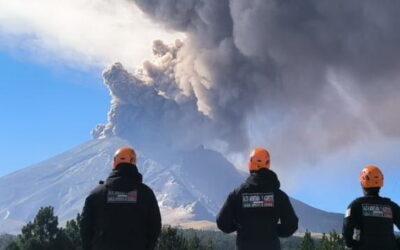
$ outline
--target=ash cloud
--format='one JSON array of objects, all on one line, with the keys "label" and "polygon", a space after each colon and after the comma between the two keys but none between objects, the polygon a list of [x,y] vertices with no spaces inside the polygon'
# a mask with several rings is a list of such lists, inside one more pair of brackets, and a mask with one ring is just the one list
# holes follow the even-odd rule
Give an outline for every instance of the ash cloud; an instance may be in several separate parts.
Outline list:
[{"label": "ash cloud", "polygon": [[248,152],[253,145],[260,145],[270,148],[275,155],[281,154],[281,163],[285,164],[305,156],[310,160],[317,159],[316,155],[321,155],[351,146],[361,141],[371,141],[385,138],[398,139],[400,132],[400,70],[400,18],[400,2],[391,0],[376,1],[370,0],[359,1],[279,0],[266,1],[262,0],[197,0],[188,1],[166,0],[137,0],[133,2],[153,19],[171,29],[187,34],[186,40],[168,46],[158,40],[153,44],[155,60],[145,64],[131,75],[118,64],[106,71],[104,77],[113,97],[109,123],[95,131],[96,135],[135,133],[131,130],[147,129],[150,134],[155,130],[167,145],[182,139],[182,145],[211,144],[222,143],[221,151],[236,152]]}]

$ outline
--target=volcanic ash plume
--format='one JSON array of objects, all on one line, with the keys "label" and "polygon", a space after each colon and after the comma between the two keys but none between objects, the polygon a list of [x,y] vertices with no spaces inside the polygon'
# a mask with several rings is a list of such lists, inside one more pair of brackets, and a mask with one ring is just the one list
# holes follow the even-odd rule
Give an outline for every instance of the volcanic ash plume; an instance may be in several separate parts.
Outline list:
[{"label": "volcanic ash plume", "polygon": [[[133,74],[128,72],[121,64],[117,63],[113,65],[103,73],[105,84],[109,87],[112,98],[111,109],[109,113],[109,122],[105,125],[99,125],[93,132],[93,137],[104,137],[116,135],[129,139],[141,148],[148,147],[150,151],[172,149],[179,149],[184,146],[190,145],[194,142],[203,144],[212,139],[215,125],[211,118],[198,111],[196,99],[180,90],[174,82],[176,77],[177,55],[184,45],[179,41],[169,47],[160,41],[155,41],[152,49],[156,59],[152,62],[147,62]],[[181,76],[185,77],[182,71]]]},{"label": "volcanic ash plume", "polygon": [[99,126],[94,132],[94,136],[106,136],[111,134],[126,135],[137,141],[146,141],[147,135],[152,135],[151,140],[166,146],[207,144],[231,152],[247,152],[251,145],[263,145],[275,152],[290,154],[293,160],[299,155],[311,157],[365,140],[390,137],[396,139],[400,136],[400,97],[400,37],[399,26],[400,2],[391,0],[335,1],[307,0],[303,1],[283,0],[218,0],[179,1],[173,0],[134,0],[136,4],[153,19],[171,29],[186,33],[187,39],[168,46],[157,40],[152,47],[156,60],[144,64],[131,75],[119,63],[104,72],[105,83],[109,86],[113,98],[108,124]]}]

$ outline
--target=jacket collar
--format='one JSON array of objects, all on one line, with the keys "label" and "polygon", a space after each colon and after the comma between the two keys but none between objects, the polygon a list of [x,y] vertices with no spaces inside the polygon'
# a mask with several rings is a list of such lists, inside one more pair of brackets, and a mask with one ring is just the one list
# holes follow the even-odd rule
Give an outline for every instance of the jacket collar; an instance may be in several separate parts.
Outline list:
[{"label": "jacket collar", "polygon": [[280,188],[280,183],[276,174],[276,173],[271,170],[264,168],[250,174],[246,181],[247,184],[255,186],[262,186],[267,188],[271,190],[276,190]]},{"label": "jacket collar", "polygon": [[106,186],[114,190],[121,191],[130,191],[134,189],[139,185],[142,183],[142,176],[138,171],[136,165],[126,163],[122,163],[117,165],[115,169],[111,172],[106,181]]}]

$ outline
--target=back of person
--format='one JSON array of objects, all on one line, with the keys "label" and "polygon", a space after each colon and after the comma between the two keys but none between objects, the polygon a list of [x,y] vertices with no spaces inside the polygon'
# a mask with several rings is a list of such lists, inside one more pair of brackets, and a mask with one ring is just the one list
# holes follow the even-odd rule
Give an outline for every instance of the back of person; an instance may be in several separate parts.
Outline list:
[{"label": "back of person", "polygon": [[352,247],[352,249],[369,250],[395,250],[399,249],[397,245],[393,225],[400,226],[400,209],[398,205],[387,198],[379,197],[379,190],[383,185],[383,176],[374,165],[374,168],[367,169],[365,176],[369,175],[367,179],[372,181],[372,176],[371,171],[376,171],[376,179],[382,179],[374,183],[362,182],[364,194],[364,196],[356,199],[350,204],[347,210],[343,226],[343,233],[347,246]]},{"label": "back of person", "polygon": [[[92,204],[97,204],[93,211],[93,215],[95,218],[94,226],[93,249],[102,249],[106,250],[117,249],[121,250],[130,249],[147,249],[147,231],[151,228],[152,224],[150,216],[154,209],[145,198],[150,194],[145,187],[140,185],[136,190],[126,192],[115,191],[104,185],[97,191]],[[120,197],[131,196],[125,199],[128,201],[119,202],[109,201],[118,196]]]},{"label": "back of person", "polygon": [[275,173],[269,169],[269,153],[264,149],[262,149],[261,165],[256,157],[251,157],[251,161],[258,163],[254,168],[253,164],[249,164],[250,175],[242,185],[230,193],[226,201],[217,217],[217,225],[223,232],[228,233],[237,231],[237,245],[239,250],[280,250],[280,242],[278,237],[287,237],[293,234],[297,230],[298,220],[290,203],[288,196],[281,190],[279,181]]},{"label": "back of person", "polygon": [[[274,173],[268,170],[263,170],[259,173],[253,174],[237,191],[236,195],[237,201],[236,207],[238,228],[237,233],[237,244],[240,249],[280,249],[280,245],[279,236],[286,236],[283,231],[282,225],[278,224],[281,217],[286,223],[290,217],[293,232],[297,229],[297,219],[293,212],[287,195],[277,187],[278,181],[273,179]],[[257,181],[257,179],[265,179],[265,182]]]},{"label": "back of person", "polygon": [[142,176],[138,171],[136,166],[129,162],[116,163],[105,183],[101,184],[93,190],[86,200],[82,215],[81,226],[81,233],[84,250],[149,250],[154,248],[161,229],[161,217],[156,198],[153,192],[149,187],[142,183]]},{"label": "back of person", "polygon": [[398,206],[394,204],[389,199],[376,196],[370,196],[368,195],[355,200],[352,205],[352,213],[357,218],[355,227],[360,230],[359,243],[356,243],[354,249],[373,249],[392,250],[397,249],[396,241],[393,228],[394,222],[394,218],[400,216],[395,214],[398,212]]}]

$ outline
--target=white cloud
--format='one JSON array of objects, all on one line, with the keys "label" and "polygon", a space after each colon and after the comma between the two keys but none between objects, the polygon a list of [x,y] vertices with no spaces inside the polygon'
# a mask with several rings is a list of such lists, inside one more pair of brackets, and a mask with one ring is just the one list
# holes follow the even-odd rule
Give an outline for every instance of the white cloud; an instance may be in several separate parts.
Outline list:
[{"label": "white cloud", "polygon": [[169,32],[163,27],[154,23],[149,19],[133,4],[126,1],[96,0],[71,0],[67,1],[35,0],[28,1],[18,0],[0,0],[0,49],[24,50],[32,57],[49,62],[58,61],[69,64],[81,66],[85,65],[102,67],[113,62],[118,61],[129,67],[135,66],[151,55],[151,45],[153,40],[160,39],[171,41],[184,35],[173,32]]}]

